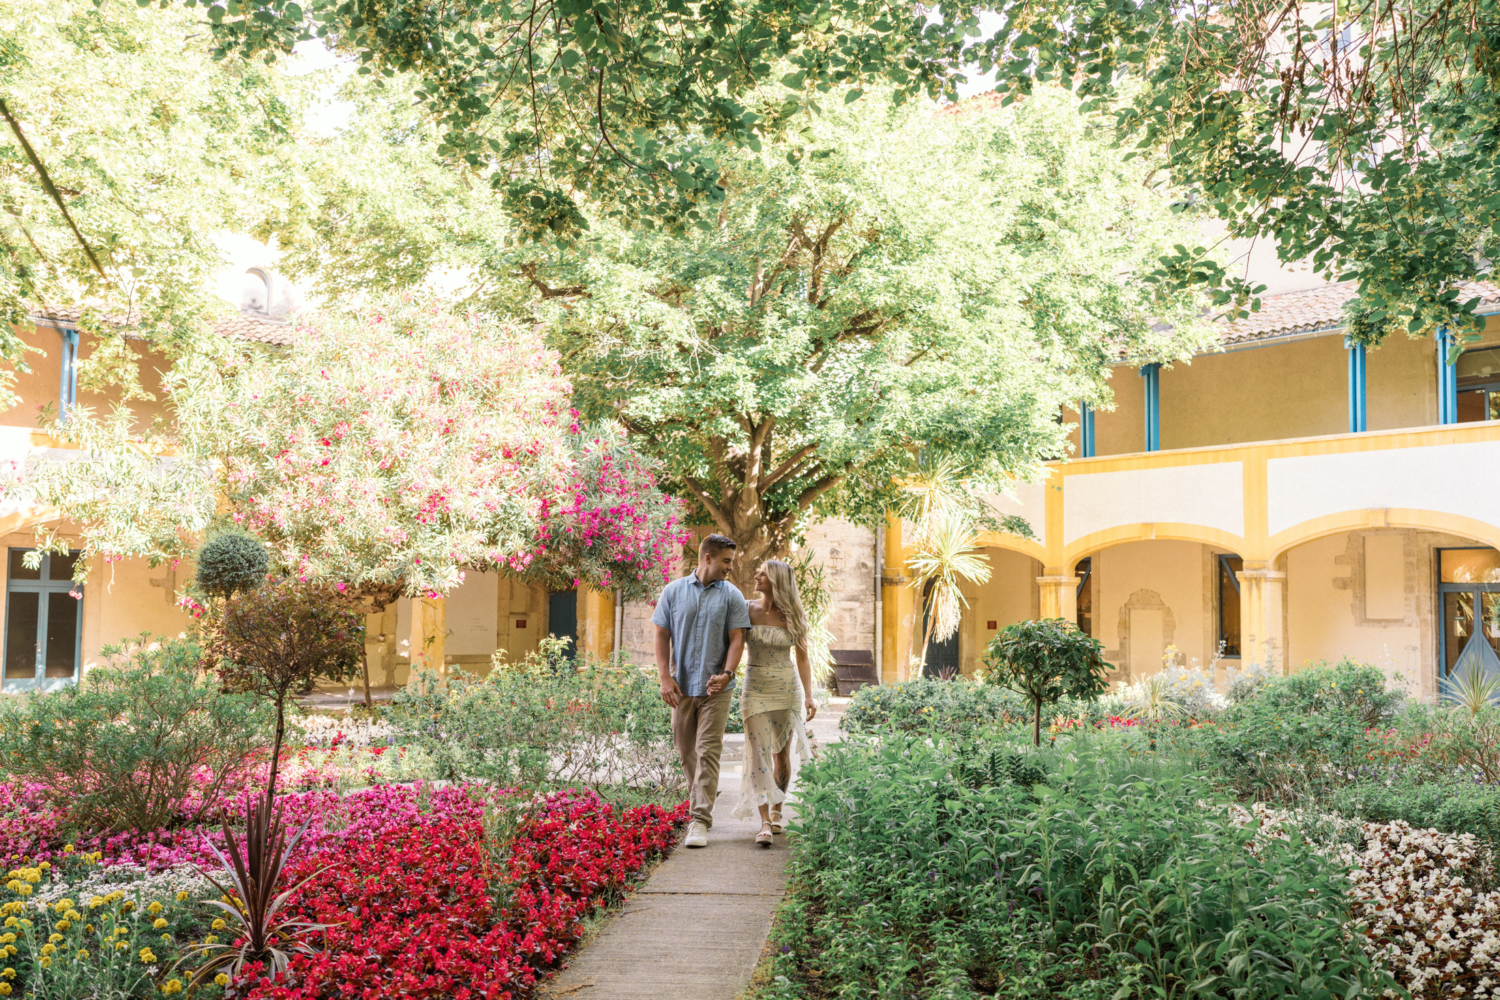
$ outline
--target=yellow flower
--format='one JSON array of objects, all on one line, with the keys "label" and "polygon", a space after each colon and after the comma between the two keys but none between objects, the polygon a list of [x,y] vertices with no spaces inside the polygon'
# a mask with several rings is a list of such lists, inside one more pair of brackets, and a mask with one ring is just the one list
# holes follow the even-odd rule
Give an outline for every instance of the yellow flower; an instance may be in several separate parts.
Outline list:
[{"label": "yellow flower", "polygon": [[[0,995],[10,995],[12,991],[12,985],[8,982],[0,982]],[[6,970],[12,972],[15,970]]]},{"label": "yellow flower", "polygon": [[211,927],[212,930],[218,931],[227,929],[227,923],[221,918],[217,918],[212,922]]},{"label": "yellow flower", "polygon": [[63,850],[63,854],[70,854],[74,853],[75,849],[75,845],[70,843],[64,845]]},{"label": "yellow flower", "polygon": [[15,942],[17,939],[16,933],[10,932],[0,936],[0,944],[9,944]]},{"label": "yellow flower", "polygon": [[135,908],[135,902],[127,900],[121,906],[121,913],[131,913]]},{"label": "yellow flower", "polygon": [[213,980],[215,984],[221,987],[227,987],[230,983],[230,977],[224,973],[219,973]]},{"label": "yellow flower", "polygon": [[164,908],[162,904],[157,901],[153,901],[148,906],[146,912],[150,915],[155,916],[163,912]]},{"label": "yellow flower", "polygon": [[41,946],[40,953],[45,956],[50,955],[56,952],[56,945],[52,943],[48,943]]},{"label": "yellow flower", "polygon": [[64,915],[67,920],[74,921],[82,919],[82,915],[75,909],[69,909]]},{"label": "yellow flower", "polygon": [[219,938],[215,935],[209,934],[205,939],[205,943],[211,944],[218,943]]},{"label": "yellow flower", "polygon": [[38,961],[39,966],[45,969],[51,967],[52,961],[51,957],[43,956]]},{"label": "yellow flower", "polygon": [[56,922],[56,928],[61,931],[66,931],[72,926],[71,921],[67,919],[64,919]]},{"label": "yellow flower", "polygon": [[32,894],[32,886],[28,884],[22,883],[17,890],[23,896]]},{"label": "yellow flower", "polygon": [[6,888],[12,892],[19,893],[21,889],[22,883],[17,879],[13,878],[6,883]]},{"label": "yellow flower", "polygon": [[2,971],[0,971],[0,977],[7,979],[14,979],[17,974],[15,969],[7,967]]},{"label": "yellow flower", "polygon": [[156,962],[157,958],[149,947],[140,950],[139,955],[140,961],[145,964],[150,964]]},{"label": "yellow flower", "polygon": [[117,927],[114,933],[118,936],[125,936],[129,934],[129,928],[122,926],[121,927]]},{"label": "yellow flower", "polygon": [[90,900],[88,904],[89,908],[94,909],[106,903],[105,897],[95,895]]},{"label": "yellow flower", "polygon": [[87,960],[89,956],[89,951],[80,949],[77,955],[77,960],[82,961]]},{"label": "yellow flower", "polygon": [[95,930],[95,926],[91,923],[85,925],[84,929],[86,933],[93,933]]},{"label": "yellow flower", "polygon": [[4,927],[13,927],[18,926],[17,917],[11,916],[4,921]]},{"label": "yellow flower", "polygon": [[161,988],[163,993],[169,995],[181,992],[183,988],[183,983],[178,979],[174,978],[165,983]]},{"label": "yellow flower", "polygon": [[185,891],[179,891],[176,895],[176,902],[186,902],[189,898],[189,893]]},{"label": "yellow flower", "polygon": [[126,942],[118,942],[115,947],[117,952],[121,952],[127,950],[128,946]]},{"label": "yellow flower", "polygon": [[158,917],[153,923],[152,928],[158,930],[165,928],[169,923],[163,918]]},{"label": "yellow flower", "polygon": [[39,881],[40,877],[40,872],[50,870],[51,865],[50,862],[42,861],[38,867],[38,877],[32,881]]},{"label": "yellow flower", "polygon": [[49,943],[55,944],[64,940],[64,935],[58,933],[49,934]]},{"label": "yellow flower", "polygon": [[63,898],[54,905],[55,912],[62,915],[74,905],[73,901],[67,898]]},{"label": "yellow flower", "polygon": [[170,944],[172,942],[172,938],[170,934],[161,934],[160,940],[164,943]]}]

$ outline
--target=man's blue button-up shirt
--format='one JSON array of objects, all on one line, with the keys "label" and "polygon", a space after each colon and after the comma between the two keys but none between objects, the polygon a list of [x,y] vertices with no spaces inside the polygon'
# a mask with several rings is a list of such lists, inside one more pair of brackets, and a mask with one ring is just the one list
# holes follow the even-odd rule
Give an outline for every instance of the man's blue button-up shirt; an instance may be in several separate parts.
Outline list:
[{"label": "man's blue button-up shirt", "polygon": [[671,634],[674,677],[685,696],[696,697],[706,696],[709,677],[724,670],[730,629],[748,629],[751,625],[747,602],[737,587],[726,580],[717,581],[705,587],[694,572],[667,585],[659,598],[651,620],[656,625],[667,628]]}]

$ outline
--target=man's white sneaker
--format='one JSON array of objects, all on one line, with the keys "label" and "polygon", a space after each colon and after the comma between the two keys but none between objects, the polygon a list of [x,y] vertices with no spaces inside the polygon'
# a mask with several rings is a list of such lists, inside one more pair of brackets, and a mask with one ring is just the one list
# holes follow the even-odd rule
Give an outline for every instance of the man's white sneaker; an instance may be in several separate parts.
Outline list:
[{"label": "man's white sneaker", "polygon": [[704,823],[695,820],[690,823],[686,836],[683,843],[686,848],[702,848],[708,846],[708,830]]}]

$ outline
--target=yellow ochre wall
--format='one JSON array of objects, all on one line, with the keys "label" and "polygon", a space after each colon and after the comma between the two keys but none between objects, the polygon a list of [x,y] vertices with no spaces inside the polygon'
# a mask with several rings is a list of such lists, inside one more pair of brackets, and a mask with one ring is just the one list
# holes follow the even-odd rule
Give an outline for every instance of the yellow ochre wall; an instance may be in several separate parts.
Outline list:
[{"label": "yellow ochre wall", "polygon": [[[0,411],[0,425],[37,428],[39,416],[47,406],[55,418],[59,399],[62,335],[59,330],[47,327],[17,328],[19,338],[29,346],[38,349],[25,355],[30,372],[16,371],[13,390],[21,399],[12,409]],[[155,398],[148,400],[137,398],[129,402],[138,417],[138,425],[143,427],[167,412],[162,403],[162,373],[170,366],[164,356],[148,349],[143,341],[125,340],[125,346],[136,358],[136,374],[142,388]],[[100,394],[86,391],[80,386],[77,403],[98,412],[106,412],[118,399],[118,393]],[[81,332],[79,355],[85,371],[88,360],[99,345],[99,339],[90,334]]]},{"label": "yellow ochre wall", "polygon": [[[963,615],[959,636],[960,669],[964,675],[971,674],[981,666],[985,649],[998,630],[1015,622],[1037,618],[1039,596],[1035,578],[1041,574],[1042,564],[1028,555],[990,546],[982,551],[992,570],[990,580],[980,586],[965,582],[961,584],[961,591],[969,604]],[[996,623],[996,628],[988,628],[990,620]]]},{"label": "yellow ochre wall", "polygon": [[[1343,433],[1348,431],[1347,353],[1341,335],[1334,334],[1203,355],[1162,368],[1160,375],[1160,429],[1162,450],[1274,440]],[[1370,432],[1432,425],[1437,419],[1437,361],[1435,339],[1396,336],[1369,352],[1366,367],[1367,425]],[[1144,382],[1135,366],[1120,365],[1109,373],[1115,409],[1095,413],[1096,455],[1140,453],[1144,446]],[[1489,317],[1489,329],[1473,347],[1499,342],[1500,318]],[[1069,435],[1075,457],[1080,442],[1076,427]],[[1071,408],[1063,416],[1070,424],[1079,418]]]}]

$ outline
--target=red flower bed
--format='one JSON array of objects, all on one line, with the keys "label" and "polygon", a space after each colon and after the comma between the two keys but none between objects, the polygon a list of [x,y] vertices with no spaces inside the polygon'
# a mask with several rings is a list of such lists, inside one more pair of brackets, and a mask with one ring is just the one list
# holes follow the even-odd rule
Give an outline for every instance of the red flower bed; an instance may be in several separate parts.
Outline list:
[{"label": "red flower bed", "polygon": [[670,812],[651,806],[628,810],[622,817],[596,796],[560,792],[545,799],[521,827],[509,858],[499,864],[488,854],[479,822],[423,823],[405,827],[377,841],[346,842],[334,850],[308,855],[289,866],[284,877],[289,885],[308,879],[292,906],[307,921],[333,924],[318,955],[294,957],[288,972],[273,982],[255,973],[247,996],[260,1000],[373,1000],[390,997],[466,1000],[510,1000],[527,995],[540,970],[555,962],[577,938],[579,919],[626,891],[629,878],[654,854],[670,849],[687,805]]}]

